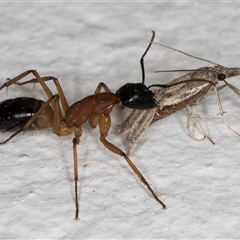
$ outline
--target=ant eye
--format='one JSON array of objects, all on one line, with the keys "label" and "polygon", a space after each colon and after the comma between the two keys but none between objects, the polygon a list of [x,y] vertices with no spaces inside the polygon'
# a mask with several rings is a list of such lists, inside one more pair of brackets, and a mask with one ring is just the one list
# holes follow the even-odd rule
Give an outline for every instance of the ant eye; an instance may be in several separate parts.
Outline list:
[{"label": "ant eye", "polygon": [[222,80],[226,79],[226,75],[222,73],[221,72],[218,76],[218,80]]},{"label": "ant eye", "polygon": [[134,94],[133,99],[137,99],[139,96],[140,95],[135,95]]}]

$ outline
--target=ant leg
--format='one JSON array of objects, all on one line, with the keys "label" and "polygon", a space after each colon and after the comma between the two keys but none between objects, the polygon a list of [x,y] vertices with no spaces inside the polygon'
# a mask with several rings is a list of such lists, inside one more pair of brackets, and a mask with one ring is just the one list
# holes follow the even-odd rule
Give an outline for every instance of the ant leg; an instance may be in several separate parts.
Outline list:
[{"label": "ant leg", "polygon": [[[35,70],[28,70],[12,79],[8,79],[8,81],[3,84],[0,88],[0,90],[4,88],[4,87],[8,87],[13,84],[23,85],[29,83],[40,83],[44,91],[48,97],[49,98],[51,98],[53,95],[52,91],[49,89],[45,82],[46,81],[53,80],[53,81],[56,86],[60,100],[62,104],[65,113],[68,108],[68,104],[65,96],[59,82],[58,81],[55,77],[49,76],[41,78],[37,71]],[[18,82],[29,74],[33,74],[35,77],[36,78],[22,83],[18,83]]]},{"label": "ant leg", "polygon": [[134,172],[145,185],[151,193],[157,202],[158,202],[162,205],[163,209],[166,209],[166,205],[158,198],[152,189],[149,184],[141,173],[134,164],[123,151],[111,143],[106,140],[106,137],[108,132],[111,125],[111,119],[109,115],[101,115],[99,118],[99,124],[100,136],[100,140],[105,147],[112,152],[119,155],[124,157],[127,162]]},{"label": "ant leg", "polygon": [[[33,74],[38,80],[37,79],[38,83],[40,78],[41,79],[40,75],[38,74],[36,70],[29,70],[27,71],[26,71],[17,76],[12,79],[7,79],[8,81],[3,84],[0,88],[0,90],[4,88],[4,87],[8,87],[13,84],[18,84],[16,83],[25,77],[30,74]],[[49,88],[47,86],[43,86],[43,88],[46,93],[49,99],[50,98],[53,96],[53,95]]]},{"label": "ant leg", "polygon": [[74,185],[75,199],[75,204],[76,208],[75,213],[75,218],[77,221],[79,214],[79,210],[78,193],[78,184],[77,186],[78,178],[78,165],[77,150],[76,145],[79,144],[81,135],[82,133],[82,128],[80,127],[76,127],[75,129],[74,127],[74,132],[75,136],[73,140],[73,148],[74,166],[74,179],[75,187]]},{"label": "ant leg", "polygon": [[30,74],[32,74],[36,77],[37,81],[41,84],[44,90],[48,97],[49,98],[50,98],[54,95],[53,94],[49,88],[48,89],[47,85],[42,83],[40,75],[38,74],[36,70],[29,70],[27,71],[26,71],[12,79],[8,79],[8,81],[3,84],[0,88],[0,90],[4,88],[4,87],[8,87],[13,84],[17,83],[19,81],[23,78]]},{"label": "ant leg", "polygon": [[101,82],[100,82],[97,87],[94,93],[94,95],[95,95],[101,92],[102,87],[103,88],[105,92],[113,93],[111,91],[105,83]]},{"label": "ant leg", "polygon": [[6,143],[18,134],[18,133],[23,132],[29,128],[36,120],[45,110],[51,103],[51,102],[56,100],[58,97],[58,95],[55,95],[53,96],[46,102],[41,106],[39,110],[35,113],[33,117],[29,119],[29,120],[21,129],[17,131],[9,137],[9,138],[2,142],[0,142],[0,144],[4,144]]},{"label": "ant leg", "polygon": [[16,83],[18,81],[30,74],[33,73],[34,70],[29,70],[24,72],[12,79],[7,79],[7,80],[0,88],[1,91],[4,87],[7,87],[11,85]]},{"label": "ant leg", "polygon": [[54,85],[55,84],[61,103],[65,113],[69,107],[64,93],[63,92],[62,88],[57,78],[56,78],[52,76],[40,77],[38,73],[35,70],[35,74],[36,78],[20,83],[17,82],[14,84],[21,85],[19,86],[31,83],[40,83],[49,98],[49,95],[53,94],[48,92],[50,91],[45,91],[48,87],[47,88],[45,83],[42,83],[48,81],[53,81]]},{"label": "ant leg", "polygon": [[200,116],[196,113],[194,113],[194,118],[198,119],[197,120],[197,122],[203,134],[203,137],[201,138],[200,139],[195,137],[191,129],[190,128],[191,122],[191,118],[193,118],[192,115],[192,110],[190,113],[190,108],[192,107],[186,106],[187,114],[187,125],[186,125],[189,135],[193,140],[200,141],[204,140],[206,138],[214,145],[215,143],[213,141],[208,135],[202,124]]}]

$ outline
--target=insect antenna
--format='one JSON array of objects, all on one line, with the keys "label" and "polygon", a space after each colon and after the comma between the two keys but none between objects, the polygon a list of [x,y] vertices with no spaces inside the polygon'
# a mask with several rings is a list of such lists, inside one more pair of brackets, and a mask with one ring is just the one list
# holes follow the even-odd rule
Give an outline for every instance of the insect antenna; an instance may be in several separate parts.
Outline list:
[{"label": "insect antenna", "polygon": [[162,70],[154,71],[154,73],[163,72],[193,72],[195,71],[202,72],[200,71],[205,72],[203,71],[207,72],[205,71],[211,72],[215,72],[214,70],[208,69],[209,70],[203,69],[199,69],[200,68],[196,69],[181,69],[167,70]]},{"label": "insect antenna", "polygon": [[221,65],[219,64],[214,62],[206,59],[195,56],[182,51],[169,46],[154,42],[151,42],[157,45],[160,45],[161,46],[172,50],[183,54],[190,57],[203,61],[210,63],[214,65]]},{"label": "insect antenna", "polygon": [[142,56],[140,60],[141,69],[142,73],[142,84],[146,83],[145,82],[145,75],[144,62],[144,58],[146,55],[152,44],[155,37],[155,33],[156,32],[152,31],[152,37],[150,41],[149,40],[149,44],[147,48]]},{"label": "insect antenna", "polygon": [[167,88],[178,85],[189,82],[204,82],[214,86],[215,88],[216,86],[216,84],[215,83],[210,81],[211,80],[203,79],[187,79],[189,80],[185,80],[174,83],[166,84],[155,84],[148,86],[147,90],[148,89],[149,89],[153,87]]}]

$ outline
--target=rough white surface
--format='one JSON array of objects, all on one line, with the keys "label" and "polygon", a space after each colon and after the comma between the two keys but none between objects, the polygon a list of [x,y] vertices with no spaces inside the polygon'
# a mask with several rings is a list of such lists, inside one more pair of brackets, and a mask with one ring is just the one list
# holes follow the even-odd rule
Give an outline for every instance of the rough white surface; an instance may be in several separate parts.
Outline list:
[{"label": "rough white surface", "polygon": [[[5,145],[0,146],[1,165],[0,169],[0,238],[24,239],[49,238],[65,239],[84,238],[114,239],[133,238],[239,238],[240,211],[239,207],[240,191],[239,137],[230,132],[217,114],[218,108],[214,96],[210,96],[199,108],[204,126],[215,142],[214,146],[207,141],[198,142],[191,139],[187,134],[185,126],[186,114],[182,111],[152,125],[132,159],[151,185],[157,194],[169,206],[165,212],[151,196],[127,165],[124,159],[106,150],[98,140],[98,130],[92,130],[86,125],[78,149],[79,163],[80,221],[74,221],[72,141],[72,136],[58,138],[50,130],[32,131],[21,134]],[[42,3],[15,3],[0,3],[1,26],[0,32],[1,84],[7,77],[11,78],[28,69],[37,69],[41,76],[52,75],[58,77],[70,104],[92,93],[99,82],[103,81],[114,91],[127,82],[137,82],[141,80],[139,60],[151,36],[151,29],[156,31],[156,41],[211,60],[226,66],[240,66],[239,55],[240,24],[239,3],[198,3],[194,2],[168,3]],[[206,64],[155,45],[151,49],[145,59],[147,84],[168,82],[180,74],[153,74],[153,70],[195,68]],[[222,101],[229,121],[239,132],[239,98],[225,88],[221,93]],[[0,92],[0,100],[20,96],[31,96],[45,100],[45,94],[39,86],[31,86],[17,87],[9,87],[7,96],[5,89]],[[126,145],[114,129],[114,125],[119,124],[130,111],[116,108],[112,115],[112,129],[107,139],[126,151]],[[229,81],[239,87],[239,77]],[[9,134],[3,133],[0,140],[5,139]]]}]

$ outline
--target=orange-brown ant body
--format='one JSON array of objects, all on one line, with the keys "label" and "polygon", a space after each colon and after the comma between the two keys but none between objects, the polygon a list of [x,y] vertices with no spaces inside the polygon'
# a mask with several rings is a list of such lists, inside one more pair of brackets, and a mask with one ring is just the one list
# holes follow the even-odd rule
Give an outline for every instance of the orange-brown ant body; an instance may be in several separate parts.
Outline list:
[{"label": "orange-brown ant body", "polygon": [[[79,101],[76,102],[69,107],[62,89],[58,81],[55,77],[45,77],[41,78],[37,71],[33,70],[29,70],[12,79],[8,79],[8,81],[0,87],[0,90],[13,84],[40,83],[48,98],[49,99],[45,102],[35,99],[36,103],[41,102],[40,106],[32,115],[29,120],[25,114],[23,117],[23,121],[20,125],[20,129],[13,134],[7,139],[0,144],[4,144],[7,142],[19,133],[26,131],[33,123],[39,127],[49,127],[51,124],[52,131],[59,136],[64,136],[74,132],[73,145],[74,171],[75,195],[75,202],[76,208],[75,215],[75,219],[78,219],[79,213],[78,192],[78,188],[77,184],[78,180],[78,164],[77,151],[76,147],[79,143],[82,132],[82,125],[88,120],[91,128],[95,128],[99,125],[100,135],[100,140],[105,147],[112,152],[121,156],[123,156],[129,165],[135,173],[146,186],[156,200],[161,204],[164,209],[166,208],[165,204],[159,199],[141,173],[134,164],[124,152],[113,144],[106,140],[107,135],[111,126],[111,121],[110,114],[114,106],[122,101],[122,96],[126,94],[124,86],[117,94],[112,93],[108,87],[103,83],[100,82],[93,95],[88,96]],[[150,90],[146,88],[144,84],[139,89],[139,84],[131,84],[126,86],[127,89],[134,90],[129,93],[127,90],[127,97],[131,103],[131,108],[144,109],[140,106],[143,104],[147,109],[153,107],[154,103],[152,98],[153,94]],[[56,86],[58,94],[53,94],[45,82],[51,80],[52,80]],[[17,82],[31,73],[36,77],[29,81],[21,83]],[[143,59],[151,45],[154,36],[153,32],[153,36],[149,45],[141,59],[141,65],[144,79]],[[60,101],[65,114],[62,116],[60,105]],[[20,98],[13,103],[15,104],[24,101]],[[144,105],[148,100],[152,101],[150,105]],[[106,92],[101,92],[102,88]],[[10,115],[7,111],[6,115]],[[10,121],[15,122],[15,119]]]},{"label": "orange-brown ant body", "polygon": [[[35,70],[29,70],[5,83],[0,89],[15,83],[32,72],[36,78],[27,82],[39,82],[42,86],[48,96],[48,101],[42,103],[40,108],[33,115],[24,125],[7,139],[0,144],[4,144],[19,133],[25,131],[34,123],[39,127],[49,127],[49,122],[51,122],[52,131],[59,136],[67,135],[74,132],[73,145],[74,167],[75,197],[76,212],[75,213],[75,219],[78,219],[79,214],[78,193],[77,180],[78,182],[78,165],[76,144],[79,144],[82,131],[82,125],[88,120],[91,128],[95,128],[99,125],[100,135],[100,140],[105,147],[111,151],[124,157],[132,169],[147,187],[157,201],[165,208],[167,207],[158,198],[153,191],[148,183],[140,172],[133,163],[122,150],[105,139],[111,126],[111,121],[110,114],[114,106],[120,102],[120,97],[110,91],[108,87],[103,83],[99,84],[94,94],[86,97],[81,100],[76,102],[71,106],[69,107],[61,87],[56,78],[52,77],[41,78]],[[53,80],[57,88],[58,94],[53,95],[44,81]],[[62,117],[59,100],[61,101],[65,115],[66,116]],[[52,105],[53,111],[49,110],[50,104]],[[106,91],[104,92],[100,92],[102,88]],[[39,125],[39,117],[41,120]],[[41,101],[40,99],[35,101]]]}]

